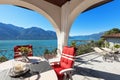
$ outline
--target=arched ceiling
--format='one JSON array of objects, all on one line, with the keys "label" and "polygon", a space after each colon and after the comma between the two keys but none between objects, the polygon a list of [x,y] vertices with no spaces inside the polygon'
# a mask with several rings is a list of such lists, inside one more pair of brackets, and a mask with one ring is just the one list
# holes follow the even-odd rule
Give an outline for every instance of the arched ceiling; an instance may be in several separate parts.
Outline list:
[{"label": "arched ceiling", "polygon": [[[59,7],[61,7],[67,2],[72,0],[43,0],[48,2]],[[83,12],[85,12],[89,10],[99,6],[109,2],[113,0],[104,0],[99,3],[95,4],[91,6],[87,9]],[[83,1],[85,0],[81,0],[79,1]]]},{"label": "arched ceiling", "polygon": [[[59,7],[61,7],[66,3],[69,1],[72,1],[70,0],[42,0],[48,2],[51,4],[55,5]],[[112,0],[104,0],[99,3],[93,5],[88,8],[83,12],[85,12],[89,10],[97,7],[102,5],[111,1],[114,1]],[[83,1],[85,0],[80,0]],[[19,7],[20,7],[20,6],[19,5]]]},{"label": "arched ceiling", "polygon": [[102,5],[112,1],[114,0],[104,0],[91,6],[84,11],[82,12],[85,12],[92,9]]},{"label": "arched ceiling", "polygon": [[60,7],[66,3],[67,1],[71,1],[69,0],[44,0],[51,3]]}]

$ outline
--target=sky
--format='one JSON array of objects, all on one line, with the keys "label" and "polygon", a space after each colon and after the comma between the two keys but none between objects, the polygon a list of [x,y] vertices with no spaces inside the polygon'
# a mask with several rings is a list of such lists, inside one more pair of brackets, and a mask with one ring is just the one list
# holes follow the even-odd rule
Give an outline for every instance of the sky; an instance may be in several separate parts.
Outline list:
[{"label": "sky", "polygon": [[[109,30],[113,28],[120,28],[120,0],[113,0],[112,2],[105,4],[101,6],[88,11],[78,15],[74,22],[73,22],[70,32],[70,36],[84,35],[88,35],[105,31]],[[1,4],[0,7],[0,22],[8,24],[12,24],[17,26],[26,28],[35,27],[39,27],[46,30],[50,30],[55,31],[52,24],[49,21],[49,20],[42,15],[34,11],[32,11],[18,7],[17,7],[10,5],[5,5]]]}]

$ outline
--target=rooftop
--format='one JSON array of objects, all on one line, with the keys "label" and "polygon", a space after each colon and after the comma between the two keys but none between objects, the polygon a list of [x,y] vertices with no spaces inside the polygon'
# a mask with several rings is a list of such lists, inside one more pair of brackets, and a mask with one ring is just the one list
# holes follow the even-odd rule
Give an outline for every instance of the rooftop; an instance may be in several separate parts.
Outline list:
[{"label": "rooftop", "polygon": [[120,38],[120,33],[115,33],[117,34],[113,34],[102,36],[102,38]]}]

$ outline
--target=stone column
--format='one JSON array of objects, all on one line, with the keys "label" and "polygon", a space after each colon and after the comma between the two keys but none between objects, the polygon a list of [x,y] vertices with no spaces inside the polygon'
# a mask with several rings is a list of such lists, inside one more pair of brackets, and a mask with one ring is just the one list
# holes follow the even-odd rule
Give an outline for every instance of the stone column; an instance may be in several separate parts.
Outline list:
[{"label": "stone column", "polygon": [[70,28],[71,26],[69,24],[69,10],[70,12],[69,8],[70,10],[69,6],[69,2],[67,2],[63,7],[62,5],[61,12],[61,21],[60,34],[59,32],[57,36],[58,40],[57,38],[58,42],[58,50],[59,48],[62,53],[62,50],[63,46],[67,46],[68,44],[68,40]]}]

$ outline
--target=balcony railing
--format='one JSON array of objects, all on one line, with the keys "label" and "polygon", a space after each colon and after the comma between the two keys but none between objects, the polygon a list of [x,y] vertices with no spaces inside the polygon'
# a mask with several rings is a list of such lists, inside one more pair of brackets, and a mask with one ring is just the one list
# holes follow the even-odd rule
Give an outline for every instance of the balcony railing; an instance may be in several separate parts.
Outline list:
[{"label": "balcony railing", "polygon": [[[36,56],[44,56],[44,52],[46,54],[50,54],[55,53],[55,50],[58,49],[54,46],[41,46],[43,47],[40,46],[38,47],[33,47],[33,55]],[[14,58],[14,50],[12,49],[13,50],[5,49],[0,49],[0,62],[3,62],[4,60],[9,60]],[[6,58],[7,59],[5,59],[5,58]]]}]

